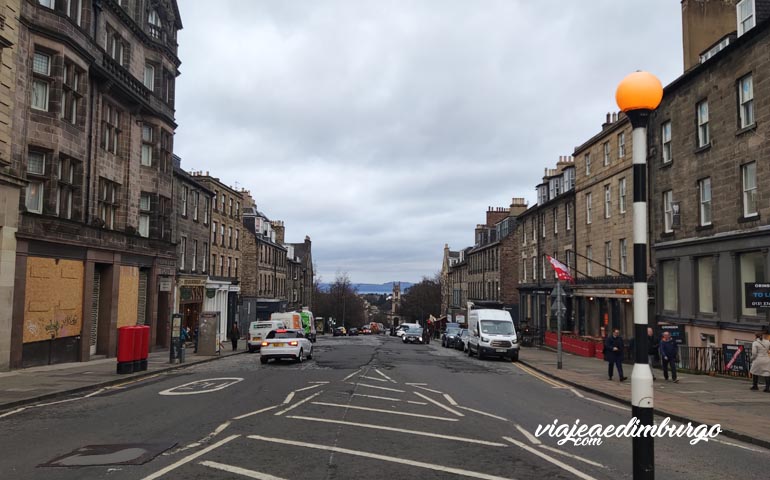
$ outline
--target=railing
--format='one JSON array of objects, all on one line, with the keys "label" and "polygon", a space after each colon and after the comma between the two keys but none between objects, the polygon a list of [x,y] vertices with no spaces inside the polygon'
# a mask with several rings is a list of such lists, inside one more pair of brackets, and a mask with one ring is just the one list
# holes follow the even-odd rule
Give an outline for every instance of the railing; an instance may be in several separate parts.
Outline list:
[{"label": "railing", "polygon": [[695,373],[725,375],[739,377],[748,377],[751,364],[750,351],[745,347],[735,362],[728,369],[728,365],[731,361],[732,357],[725,358],[723,349],[715,347],[696,347],[680,346],[678,368]]}]

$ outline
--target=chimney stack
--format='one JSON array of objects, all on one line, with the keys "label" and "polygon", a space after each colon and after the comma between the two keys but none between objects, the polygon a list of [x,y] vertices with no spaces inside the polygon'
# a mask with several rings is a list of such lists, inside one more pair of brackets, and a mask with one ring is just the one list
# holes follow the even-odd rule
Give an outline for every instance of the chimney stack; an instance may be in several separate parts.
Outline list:
[{"label": "chimney stack", "polygon": [[737,30],[737,14],[736,10],[737,0],[681,0],[682,12],[683,64],[685,72],[699,64],[701,54],[727,35]]}]

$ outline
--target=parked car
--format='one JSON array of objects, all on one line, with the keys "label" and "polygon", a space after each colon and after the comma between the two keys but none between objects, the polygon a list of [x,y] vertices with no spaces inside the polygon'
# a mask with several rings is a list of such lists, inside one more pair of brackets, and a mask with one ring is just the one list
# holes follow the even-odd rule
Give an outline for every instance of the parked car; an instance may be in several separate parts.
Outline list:
[{"label": "parked car", "polygon": [[313,347],[311,341],[305,337],[303,330],[289,329],[279,329],[270,331],[267,335],[266,339],[261,343],[261,353],[260,362],[265,365],[271,359],[276,359],[289,358],[301,363],[305,358],[312,359],[313,353]]},{"label": "parked car", "polygon": [[254,321],[249,324],[249,335],[247,343],[249,352],[259,351],[263,340],[270,331],[287,327],[282,320],[270,320],[266,321]]},{"label": "parked car", "polygon": [[348,336],[357,336],[359,332],[357,328],[353,327],[351,327],[348,332]]},{"label": "parked car", "polygon": [[396,331],[396,335],[399,336],[403,338],[404,334],[411,329],[416,328],[422,328],[419,324],[413,323],[404,323],[400,325]]},{"label": "parked car", "polygon": [[441,336],[441,343],[443,347],[450,348],[454,348],[456,344],[459,340],[459,335],[462,330],[458,327],[448,327],[445,332]]},{"label": "parked car", "polygon": [[425,339],[423,335],[423,329],[419,327],[410,327],[405,333],[402,338],[403,343],[420,343],[420,344],[424,343]]},{"label": "parked car", "polygon": [[504,310],[486,309],[479,309],[470,311],[468,321],[470,334],[468,346],[468,356],[476,354],[480,360],[487,356],[508,358],[512,361],[517,361],[519,356],[519,339],[509,312]]},{"label": "parked car", "polygon": [[467,329],[462,329],[458,335],[458,339],[455,343],[455,348],[461,350],[466,353],[468,344],[469,337],[469,333]]},{"label": "parked car", "polygon": [[336,327],[333,332],[333,336],[345,336],[347,333],[345,327],[341,327]]},{"label": "parked car", "polygon": [[368,335],[372,333],[372,332],[369,326],[362,326],[359,332],[363,335]]}]

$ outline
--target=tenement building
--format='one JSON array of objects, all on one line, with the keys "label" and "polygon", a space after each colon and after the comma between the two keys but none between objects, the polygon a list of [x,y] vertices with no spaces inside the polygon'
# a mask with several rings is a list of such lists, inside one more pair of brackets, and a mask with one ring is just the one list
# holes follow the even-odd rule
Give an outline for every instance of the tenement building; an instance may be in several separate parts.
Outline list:
[{"label": "tenement building", "polygon": [[[551,309],[552,300],[550,296],[557,280],[548,258],[550,256],[560,261],[574,271],[575,230],[575,164],[570,156],[561,156],[555,169],[545,169],[542,183],[536,186],[538,203],[519,215],[519,226],[515,237],[516,249],[516,258],[511,260],[520,266],[518,270],[519,315],[523,323],[535,328],[542,335],[547,329],[556,329],[556,318]],[[572,302],[565,298],[567,309],[562,330],[572,330],[574,324]]]},{"label": "tenement building", "polygon": [[[295,275],[292,276],[293,285],[292,289],[296,291],[297,302],[302,308],[306,308],[312,311],[313,305],[313,293],[314,271],[312,255],[312,243],[310,237],[306,235],[302,243],[288,243],[284,245],[294,251],[293,259],[299,264],[295,266]],[[291,297],[294,298],[293,292]]]},{"label": "tenement building", "polygon": [[633,210],[633,192],[631,123],[624,114],[611,113],[607,116],[600,132],[574,150],[576,173],[575,187],[576,255],[577,274],[573,291],[576,314],[576,324],[579,335],[604,336],[616,327],[627,337],[633,333]]},{"label": "tenement building", "polygon": [[455,322],[463,324],[467,323],[468,279],[468,267],[467,256],[472,247],[468,247],[464,249],[456,252],[457,256],[449,255],[447,262],[448,266],[447,279],[448,288],[451,292],[451,296],[448,301],[446,312],[448,322]]},{"label": "tenement building", "polygon": [[708,346],[752,341],[754,332],[768,329],[770,310],[753,308],[750,303],[754,284],[768,282],[770,241],[770,142],[770,84],[765,80],[770,73],[767,53],[770,49],[770,1],[744,1],[730,12],[729,30],[716,33],[700,57],[700,62],[666,87],[661,105],[651,116],[649,129],[650,205],[652,248],[658,295],[655,311],[658,322],[677,324],[684,330],[686,344],[693,346]]},{"label": "tenement building", "polygon": [[174,95],[178,66],[176,33],[182,26],[176,1],[68,1],[41,0],[20,2],[11,155],[3,161],[27,182],[19,202],[21,216],[18,229],[10,361],[12,367],[87,360],[93,355],[115,356],[118,327],[143,323],[151,326],[151,346],[162,340],[172,311],[171,291],[160,291],[176,274],[176,249],[172,242],[173,142],[175,127]]}]

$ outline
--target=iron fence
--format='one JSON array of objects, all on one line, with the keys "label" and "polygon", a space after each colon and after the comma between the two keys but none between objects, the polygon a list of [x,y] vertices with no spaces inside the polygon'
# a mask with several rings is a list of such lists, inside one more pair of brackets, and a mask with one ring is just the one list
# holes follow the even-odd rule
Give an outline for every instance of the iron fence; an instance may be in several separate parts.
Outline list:
[{"label": "iron fence", "polygon": [[695,373],[708,374],[715,374],[739,377],[748,377],[751,365],[750,350],[744,348],[734,361],[732,354],[726,359],[722,348],[714,347],[701,347],[679,346],[679,355],[678,368]]}]

